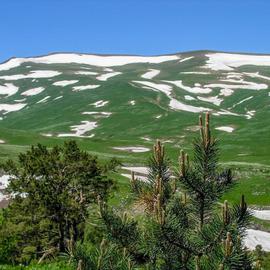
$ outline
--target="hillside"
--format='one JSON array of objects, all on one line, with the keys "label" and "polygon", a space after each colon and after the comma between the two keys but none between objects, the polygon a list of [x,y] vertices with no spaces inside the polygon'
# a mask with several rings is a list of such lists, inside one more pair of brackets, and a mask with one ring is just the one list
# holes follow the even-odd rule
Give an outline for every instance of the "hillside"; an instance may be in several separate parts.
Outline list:
[{"label": "hillside", "polygon": [[194,135],[198,115],[203,112],[210,111],[217,134],[222,141],[224,162],[229,161],[238,164],[254,163],[268,165],[270,161],[268,156],[270,141],[269,112],[270,98],[269,94],[270,74],[270,56],[200,51],[152,57],[109,55],[94,55],[65,53],[29,58],[13,58],[0,65],[0,114],[1,119],[0,130],[1,143],[0,148],[1,158],[12,157],[15,153],[25,150],[28,145],[40,142],[50,145],[58,143],[68,138],[76,138],[84,148],[102,156],[117,156],[124,159],[129,158],[134,160],[148,155],[147,151],[151,148],[154,141],[158,138],[163,140],[172,155],[176,155],[180,148],[187,148]]},{"label": "hillside", "polygon": [[[176,161],[181,149],[191,153],[192,142],[198,133],[198,116],[206,112],[210,112],[212,129],[220,140],[221,148],[221,163],[234,168],[235,177],[238,181],[236,187],[221,198],[237,204],[241,194],[245,194],[250,208],[254,209],[251,227],[250,225],[244,244],[254,250],[257,244],[262,244],[264,250],[269,251],[269,200],[270,188],[268,183],[270,167],[269,151],[270,139],[270,88],[270,55],[240,54],[205,51],[197,51],[170,55],[155,56],[99,55],[60,53],[28,58],[13,58],[0,65],[0,159],[15,158],[18,153],[27,150],[31,144],[41,143],[50,146],[60,144],[69,139],[75,139],[82,148],[98,156],[101,160],[111,157],[118,157],[124,164],[119,173],[113,175],[120,187],[115,193],[114,200],[118,203],[127,200],[127,188],[131,170],[139,179],[146,180],[148,169],[144,164],[156,139],[160,139],[165,145],[169,157]],[[0,208],[7,206],[9,198],[5,193],[5,188],[8,184],[9,176],[4,174],[0,179]]]}]

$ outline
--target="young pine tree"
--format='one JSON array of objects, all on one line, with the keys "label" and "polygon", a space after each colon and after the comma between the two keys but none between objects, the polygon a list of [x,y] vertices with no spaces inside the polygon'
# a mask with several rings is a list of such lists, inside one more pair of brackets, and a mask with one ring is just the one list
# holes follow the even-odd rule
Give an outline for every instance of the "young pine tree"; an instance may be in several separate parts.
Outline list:
[{"label": "young pine tree", "polygon": [[141,269],[177,270],[181,269],[186,270],[223,270],[252,269],[252,263],[242,241],[250,216],[243,195],[239,204],[230,207],[226,200],[221,206],[219,202],[224,192],[233,186],[233,178],[230,170],[221,171],[218,165],[218,158],[219,150],[217,141],[210,132],[209,114],[206,114],[205,125],[201,116],[199,120],[200,136],[194,141],[194,155],[193,162],[189,162],[189,156],[182,151],[179,158],[179,169],[176,174],[172,175],[164,149],[160,142],[155,145],[153,155],[150,160],[148,181],[144,182],[137,180],[133,174],[131,185],[138,203],[145,209],[144,218],[137,219],[125,213],[122,215],[108,208],[105,203],[100,202],[100,211],[107,229],[107,238],[120,249],[126,250],[134,264]]}]

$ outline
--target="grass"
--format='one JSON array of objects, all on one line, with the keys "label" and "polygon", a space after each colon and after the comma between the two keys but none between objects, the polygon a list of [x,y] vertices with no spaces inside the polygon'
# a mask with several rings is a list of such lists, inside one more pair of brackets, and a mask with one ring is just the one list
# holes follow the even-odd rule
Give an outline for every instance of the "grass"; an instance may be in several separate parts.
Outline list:
[{"label": "grass", "polygon": [[239,179],[236,183],[235,187],[224,195],[223,200],[227,200],[231,203],[239,203],[241,195],[244,194],[247,202],[249,206],[257,206],[262,207],[270,205],[270,174],[256,173],[243,172]]}]

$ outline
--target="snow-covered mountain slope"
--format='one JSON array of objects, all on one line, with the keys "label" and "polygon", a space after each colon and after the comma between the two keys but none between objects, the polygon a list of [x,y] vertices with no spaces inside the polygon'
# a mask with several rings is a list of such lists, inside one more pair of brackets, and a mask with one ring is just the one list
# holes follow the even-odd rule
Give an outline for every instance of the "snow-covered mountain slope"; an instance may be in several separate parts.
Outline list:
[{"label": "snow-covered mountain slope", "polygon": [[247,162],[258,160],[263,163],[269,163],[264,153],[270,142],[269,136],[270,74],[270,56],[209,52],[201,51],[170,55],[146,57],[140,56],[113,56],[63,53],[31,58],[13,58],[0,65],[0,131],[1,147],[7,149],[13,145],[26,145],[40,141],[53,143],[68,137],[81,139],[86,148],[92,148],[99,153],[122,154],[116,147],[149,147],[157,137],[166,140],[170,149],[174,149],[177,145],[183,147],[191,140],[191,134],[195,131],[198,114],[210,111],[213,116],[213,123],[216,131],[227,145],[226,150],[234,152],[233,160]]}]

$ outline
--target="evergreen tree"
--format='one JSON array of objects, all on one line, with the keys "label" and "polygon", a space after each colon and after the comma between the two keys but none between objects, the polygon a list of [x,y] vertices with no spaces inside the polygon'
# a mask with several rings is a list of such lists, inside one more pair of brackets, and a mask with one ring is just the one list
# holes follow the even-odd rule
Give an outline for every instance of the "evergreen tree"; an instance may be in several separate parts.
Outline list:
[{"label": "evergreen tree", "polygon": [[0,229],[0,247],[4,248],[8,241],[10,241],[9,250],[5,256],[7,260],[13,260],[21,262],[26,262],[34,258],[38,258],[43,259],[58,252],[65,252],[68,247],[72,246],[79,240],[83,239],[85,221],[88,217],[88,209],[90,205],[96,201],[98,196],[105,200],[107,199],[109,192],[113,185],[112,181],[102,174],[102,168],[98,163],[97,158],[79,149],[77,145],[74,141],[66,142],[63,147],[54,147],[51,149],[41,145],[34,146],[27,152],[19,155],[18,164],[10,160],[3,165],[4,171],[11,176],[10,182],[7,190],[12,198],[8,208],[4,212],[4,221]]},{"label": "evergreen tree", "polygon": [[165,154],[164,148],[159,141],[155,146],[153,155],[150,160],[148,182],[138,181],[133,174],[131,182],[131,186],[138,202],[144,207],[145,211],[144,217],[137,220],[126,213],[122,214],[110,209],[102,200],[100,204],[100,211],[107,229],[107,239],[122,249],[126,249],[135,265],[144,269],[165,269],[169,270],[184,269],[209,270],[218,269],[223,270],[252,269],[252,263],[247,251],[243,246],[242,240],[250,217],[243,195],[238,205],[230,206],[226,200],[220,207],[219,201],[226,190],[232,187],[234,182],[231,170],[220,170],[218,163],[218,157],[219,153],[218,142],[212,135],[210,131],[209,115],[207,113],[204,127],[201,116],[199,120],[200,136],[194,143],[194,156],[192,164],[187,154],[181,151],[179,162],[179,168],[175,174],[171,173],[170,164]]}]

